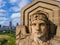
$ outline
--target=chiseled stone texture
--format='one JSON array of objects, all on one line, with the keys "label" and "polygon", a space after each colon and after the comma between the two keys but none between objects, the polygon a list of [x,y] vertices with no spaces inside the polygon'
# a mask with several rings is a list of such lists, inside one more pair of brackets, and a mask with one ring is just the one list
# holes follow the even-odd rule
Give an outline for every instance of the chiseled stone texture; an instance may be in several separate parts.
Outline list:
[{"label": "chiseled stone texture", "polygon": [[[33,2],[32,2],[21,9],[21,19],[20,17],[21,23],[20,22],[21,25],[20,26],[16,26],[16,45],[60,45],[60,2],[58,2],[55,0],[33,0]],[[51,35],[49,36],[52,36],[54,34],[54,38],[51,38],[49,41],[45,42],[40,41],[40,43],[38,44],[33,41],[32,43],[32,40],[34,39],[30,39],[31,35],[31,19],[33,20],[34,19],[33,16],[34,18],[33,14],[37,13],[36,12],[42,13],[46,15],[48,18],[50,22],[49,21],[50,25]],[[54,31],[55,33],[53,33]],[[32,18],[31,17],[32,15]],[[37,22],[38,22],[38,21],[37,20]],[[33,37],[33,36],[32,35],[32,37]],[[41,44],[41,42],[42,42],[42,43]]]}]

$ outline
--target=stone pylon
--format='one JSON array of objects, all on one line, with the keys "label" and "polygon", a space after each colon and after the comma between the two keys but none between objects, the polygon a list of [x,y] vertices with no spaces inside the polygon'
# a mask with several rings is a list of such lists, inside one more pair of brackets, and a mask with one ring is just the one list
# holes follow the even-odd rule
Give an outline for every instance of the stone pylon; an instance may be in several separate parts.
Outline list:
[{"label": "stone pylon", "polygon": [[[18,43],[20,33],[18,32],[21,32],[21,30],[23,34],[24,33],[27,35],[25,31],[26,30],[27,30],[28,28],[29,32],[31,32],[30,23],[31,25],[30,17],[35,13],[38,11],[40,11],[40,13],[42,13],[46,14],[46,15],[49,19],[51,22],[52,23],[54,23],[57,27],[56,32],[56,36],[60,37],[60,2],[58,2],[55,0],[33,0],[33,2],[32,2],[21,9],[21,19],[20,17],[21,23],[20,21],[20,26],[17,26],[16,29],[16,37],[18,38],[17,41]],[[53,33],[55,27],[52,26],[54,25],[49,25],[52,27],[50,28]],[[22,30],[23,30],[24,31],[22,31]],[[52,33],[51,32],[51,34],[52,34]]]}]

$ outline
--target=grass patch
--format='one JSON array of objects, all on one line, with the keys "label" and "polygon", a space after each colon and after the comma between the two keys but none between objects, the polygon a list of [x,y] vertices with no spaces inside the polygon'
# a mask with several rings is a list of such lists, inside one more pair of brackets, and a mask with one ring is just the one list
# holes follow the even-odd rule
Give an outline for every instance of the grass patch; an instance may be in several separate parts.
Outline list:
[{"label": "grass patch", "polygon": [[0,35],[5,35],[7,37],[5,38],[6,37],[2,38],[4,37],[0,38],[0,45],[16,45],[15,42],[16,39],[15,34],[13,31],[7,31],[7,33],[5,32],[3,33],[2,31]]}]

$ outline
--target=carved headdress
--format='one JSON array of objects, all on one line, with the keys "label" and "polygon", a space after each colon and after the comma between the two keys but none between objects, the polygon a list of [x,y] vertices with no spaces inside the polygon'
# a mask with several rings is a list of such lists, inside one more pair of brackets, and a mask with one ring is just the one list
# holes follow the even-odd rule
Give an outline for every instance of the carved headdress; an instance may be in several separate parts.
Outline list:
[{"label": "carved headdress", "polygon": [[31,21],[38,20],[42,20],[47,22],[48,21],[47,14],[42,12],[37,11],[37,12],[31,15]]}]

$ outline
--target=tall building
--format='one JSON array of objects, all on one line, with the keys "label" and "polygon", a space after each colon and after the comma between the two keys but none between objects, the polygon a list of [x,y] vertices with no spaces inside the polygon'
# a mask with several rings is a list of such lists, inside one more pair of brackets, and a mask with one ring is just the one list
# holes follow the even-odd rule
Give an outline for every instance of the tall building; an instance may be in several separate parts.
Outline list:
[{"label": "tall building", "polygon": [[1,24],[0,27],[1,29]]},{"label": "tall building", "polygon": [[17,26],[20,24],[17,23],[15,27],[14,25],[13,27],[12,22],[13,21],[10,21],[8,26],[4,26],[0,25],[0,30],[16,30],[16,26]]},{"label": "tall building", "polygon": [[17,22],[16,26],[20,25],[18,24]]},{"label": "tall building", "polygon": [[12,22],[10,20],[9,25],[9,30],[13,29],[12,28]]}]

